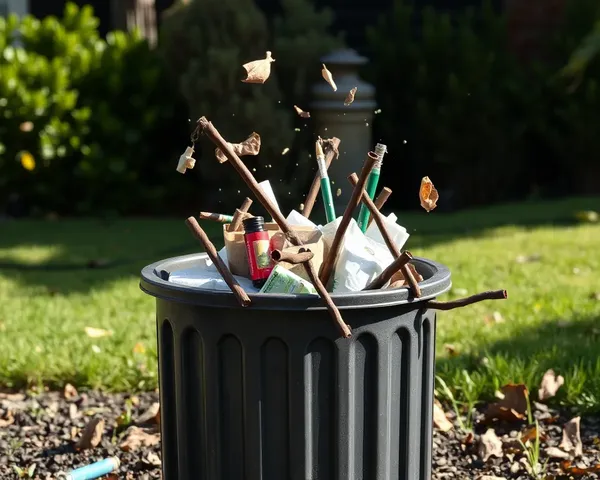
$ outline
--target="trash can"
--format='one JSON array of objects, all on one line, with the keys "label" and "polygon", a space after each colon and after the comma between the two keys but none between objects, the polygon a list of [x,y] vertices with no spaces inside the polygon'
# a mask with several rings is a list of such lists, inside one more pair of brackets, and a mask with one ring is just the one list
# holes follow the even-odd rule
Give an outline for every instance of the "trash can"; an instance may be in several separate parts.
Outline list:
[{"label": "trash can", "polygon": [[251,293],[252,306],[242,309],[230,292],[212,291],[178,285],[165,280],[164,273],[192,267],[206,254],[194,254],[164,260],[143,268],[140,286],[144,292],[157,298],[156,307],[164,480],[423,480],[431,478],[432,423],[436,313],[423,307],[423,301],[437,296],[451,287],[450,272],[445,266],[427,259],[414,258],[413,263],[424,279],[420,284],[423,296],[419,299],[409,298],[406,288],[331,295],[354,334],[349,340],[341,337],[319,297]]}]

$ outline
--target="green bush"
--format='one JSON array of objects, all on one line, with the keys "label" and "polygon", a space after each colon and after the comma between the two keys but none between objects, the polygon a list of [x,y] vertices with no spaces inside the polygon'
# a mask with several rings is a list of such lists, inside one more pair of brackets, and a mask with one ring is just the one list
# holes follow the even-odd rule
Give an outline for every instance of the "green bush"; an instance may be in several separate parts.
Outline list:
[{"label": "green bush", "polygon": [[[32,17],[0,19],[0,46],[4,52],[0,62],[0,100],[2,107],[0,118],[0,207],[16,194],[32,213],[52,211],[63,214],[84,214],[106,212],[131,213],[166,210],[168,180],[162,186],[160,177],[167,172],[172,173],[182,138],[179,133],[187,128],[187,115],[178,111],[178,96],[168,86],[165,70],[160,59],[137,34],[110,33],[105,41],[97,34],[98,21],[90,7],[79,8],[69,2],[61,20],[51,16],[41,20]],[[36,162],[21,162],[24,152],[28,152]]]}]

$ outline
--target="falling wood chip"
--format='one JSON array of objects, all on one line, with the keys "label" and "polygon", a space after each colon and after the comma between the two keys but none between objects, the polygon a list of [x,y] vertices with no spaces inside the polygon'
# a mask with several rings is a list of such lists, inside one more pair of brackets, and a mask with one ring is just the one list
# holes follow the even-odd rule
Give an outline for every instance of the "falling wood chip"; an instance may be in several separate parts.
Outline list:
[{"label": "falling wood chip", "polygon": [[481,435],[480,440],[478,447],[478,453],[481,458],[485,463],[491,456],[495,456],[502,459],[503,453],[503,446],[502,441],[498,438],[493,429],[488,429],[485,434]]},{"label": "falling wood chip", "polygon": [[[253,132],[247,139],[240,143],[234,144],[229,144],[238,157],[251,155],[256,156],[260,152],[261,144],[261,139],[259,133]],[[218,161],[221,163],[227,162],[227,158],[223,152],[219,148],[215,148],[215,155]]]},{"label": "falling wood chip", "polygon": [[323,68],[322,69],[322,74],[323,78],[327,81],[334,91],[337,91],[337,87],[333,79],[333,77],[331,73],[324,64],[322,64]]},{"label": "falling wood chip", "polygon": [[436,399],[434,403],[433,417],[433,421],[434,427],[443,432],[447,432],[453,428],[453,424],[448,419],[440,403]]},{"label": "falling wood chip", "polygon": [[550,368],[544,375],[542,379],[540,388],[538,392],[538,396],[540,401],[546,400],[555,396],[558,390],[564,383],[564,378],[559,375],[557,376],[554,371]]},{"label": "falling wood chip", "polygon": [[511,422],[520,421],[526,419],[527,405],[527,400],[528,392],[526,386],[522,384],[508,384],[501,388],[501,393],[502,397],[499,402],[489,405],[485,414],[486,421],[496,420],[501,420]]},{"label": "falling wood chip", "polygon": [[295,105],[294,104],[294,108],[297,114],[302,118],[310,118],[310,113],[302,110],[302,109]]},{"label": "falling wood chip", "polygon": [[160,403],[156,402],[151,405],[149,409],[137,419],[136,424],[140,425],[153,423],[151,424],[160,424]]},{"label": "falling wood chip", "polygon": [[160,436],[158,432],[154,430],[147,430],[133,426],[126,431],[124,439],[120,444],[120,448],[124,451],[128,452],[137,450],[141,447],[150,447],[158,444],[160,440]]},{"label": "falling wood chip", "polygon": [[582,447],[583,447],[580,435],[580,418],[579,416],[572,419],[565,424],[563,428],[563,437],[559,448],[570,454],[572,457],[577,458],[583,454]]},{"label": "falling wood chip", "polygon": [[347,106],[348,106],[354,102],[356,91],[357,93],[357,87],[355,87],[351,89],[347,95],[344,101],[344,105]]},{"label": "falling wood chip", "polygon": [[272,57],[271,51],[267,51],[265,59],[253,61],[245,64],[243,66],[247,74],[247,78],[241,81],[245,83],[262,84],[269,78],[271,71],[271,63],[275,61]]},{"label": "falling wood chip", "polygon": [[439,197],[438,191],[435,188],[429,177],[425,176],[422,179],[419,191],[420,205],[428,212],[436,208]]},{"label": "falling wood chip", "polygon": [[75,449],[77,450],[81,450],[94,448],[100,444],[104,430],[105,422],[101,417],[97,417],[90,420],[84,429],[82,435],[77,443],[76,442]]}]

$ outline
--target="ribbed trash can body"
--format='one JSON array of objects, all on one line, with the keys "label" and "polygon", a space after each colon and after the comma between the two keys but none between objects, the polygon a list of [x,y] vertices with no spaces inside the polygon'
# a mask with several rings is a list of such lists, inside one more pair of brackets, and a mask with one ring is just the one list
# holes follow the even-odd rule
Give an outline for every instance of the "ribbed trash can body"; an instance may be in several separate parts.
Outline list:
[{"label": "ribbed trash can body", "polygon": [[[164,480],[427,480],[431,478],[432,416],[434,379],[435,313],[422,307],[422,301],[408,301],[406,289],[334,296],[344,318],[354,331],[352,339],[342,339],[319,298],[278,295],[251,295],[253,306],[243,309],[236,304],[231,293],[218,293],[170,284],[160,278],[160,270],[171,271],[191,266],[199,255],[164,260],[143,270],[141,288],[157,298],[157,322]],[[415,259],[418,270],[426,278],[421,285],[426,300],[450,288],[450,274],[444,266],[428,260]]]}]

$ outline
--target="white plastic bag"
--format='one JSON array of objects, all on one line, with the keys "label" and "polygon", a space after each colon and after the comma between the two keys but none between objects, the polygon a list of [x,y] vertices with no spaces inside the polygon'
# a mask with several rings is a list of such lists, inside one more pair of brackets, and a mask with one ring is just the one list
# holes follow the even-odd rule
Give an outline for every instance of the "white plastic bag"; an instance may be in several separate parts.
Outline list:
[{"label": "white plastic bag", "polygon": [[[388,217],[384,217],[384,223],[393,241],[400,251],[401,250],[410,236],[404,227],[396,223],[397,218],[395,214],[391,213]],[[365,233],[367,237],[381,244],[385,245],[385,241],[375,221],[373,221]]]}]

